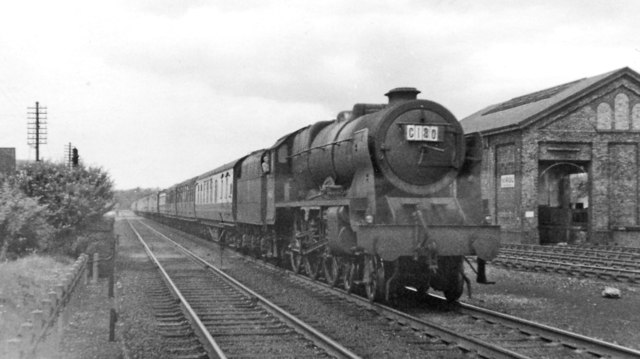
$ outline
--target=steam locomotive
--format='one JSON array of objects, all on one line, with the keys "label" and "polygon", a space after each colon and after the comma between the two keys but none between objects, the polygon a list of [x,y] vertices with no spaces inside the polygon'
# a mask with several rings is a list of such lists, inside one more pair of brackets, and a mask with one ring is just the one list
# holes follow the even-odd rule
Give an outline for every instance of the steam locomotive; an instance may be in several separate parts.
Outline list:
[{"label": "steam locomotive", "polygon": [[[408,287],[424,293],[430,288],[443,292],[448,300],[455,301],[462,295],[466,278],[463,264],[465,256],[477,256],[479,263],[493,259],[499,252],[499,227],[483,224],[479,183],[479,141],[474,137],[465,138],[460,124],[450,112],[438,103],[416,98],[419,91],[414,88],[397,88],[387,92],[388,104],[356,104],[351,111],[340,112],[335,120],[318,122],[281,137],[272,147],[253,152],[243,157],[135,202],[131,208],[137,213],[206,233],[211,239],[267,259],[275,259],[313,278],[322,278],[331,285],[341,284],[347,291],[362,290],[371,301],[384,300]],[[485,281],[484,265],[478,265],[478,282]]]}]

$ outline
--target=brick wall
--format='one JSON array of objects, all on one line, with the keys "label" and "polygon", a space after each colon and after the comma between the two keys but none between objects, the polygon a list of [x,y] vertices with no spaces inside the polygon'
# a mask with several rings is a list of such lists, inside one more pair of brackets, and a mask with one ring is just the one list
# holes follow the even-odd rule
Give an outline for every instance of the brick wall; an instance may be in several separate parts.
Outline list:
[{"label": "brick wall", "polygon": [[[626,246],[633,242],[629,230],[640,229],[640,192],[638,180],[640,169],[638,162],[640,149],[640,85],[623,77],[600,89],[561,108],[550,111],[547,115],[521,130],[513,131],[486,136],[482,163],[482,196],[489,204],[489,209],[495,224],[500,224],[508,238],[525,243],[535,243],[539,242],[538,229],[538,184],[540,160],[577,163],[588,172],[590,183],[589,196],[590,210],[589,221],[590,225],[589,232],[593,242],[615,242],[619,236]],[[513,187],[505,187],[500,181],[513,174],[515,182]],[[640,247],[640,232],[637,241]]]}]

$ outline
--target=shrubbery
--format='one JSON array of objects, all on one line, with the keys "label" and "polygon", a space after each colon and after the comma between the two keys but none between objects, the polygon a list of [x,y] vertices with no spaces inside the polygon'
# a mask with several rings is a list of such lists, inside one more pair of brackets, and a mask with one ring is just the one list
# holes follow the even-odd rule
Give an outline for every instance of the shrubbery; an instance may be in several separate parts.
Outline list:
[{"label": "shrubbery", "polygon": [[64,165],[45,162],[28,163],[18,170],[17,174],[3,181],[0,197],[0,246],[7,255],[18,256],[34,251],[54,251],[62,249],[71,250],[74,239],[72,234],[99,219],[113,207],[113,184],[107,173],[98,168],[86,168],[82,166],[70,168]]},{"label": "shrubbery", "polygon": [[54,229],[47,221],[48,213],[46,206],[38,204],[36,199],[27,197],[25,194],[5,180],[0,186],[0,261],[8,256],[20,256],[43,246],[53,237]]}]

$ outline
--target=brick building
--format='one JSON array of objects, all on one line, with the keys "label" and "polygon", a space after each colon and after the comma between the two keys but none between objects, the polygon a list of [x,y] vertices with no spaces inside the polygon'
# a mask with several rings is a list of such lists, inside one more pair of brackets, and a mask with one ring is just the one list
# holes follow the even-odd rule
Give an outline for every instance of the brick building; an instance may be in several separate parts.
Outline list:
[{"label": "brick building", "polygon": [[466,134],[482,134],[483,158],[478,175],[481,181],[484,210],[494,224],[502,225],[504,242],[529,243],[588,242],[640,247],[640,191],[638,178],[640,173],[640,74],[627,67],[607,73],[575,81],[512,99],[486,108],[461,120]]}]

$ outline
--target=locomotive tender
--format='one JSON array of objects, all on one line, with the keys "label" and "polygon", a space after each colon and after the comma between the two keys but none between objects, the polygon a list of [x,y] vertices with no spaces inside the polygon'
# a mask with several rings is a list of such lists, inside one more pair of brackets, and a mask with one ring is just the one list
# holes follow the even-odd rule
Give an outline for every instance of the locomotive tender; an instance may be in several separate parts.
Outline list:
[{"label": "locomotive tender", "polygon": [[[288,261],[292,269],[314,278],[321,276],[331,285],[341,283],[348,292],[361,285],[371,301],[385,299],[407,286],[425,293],[429,287],[443,292],[447,300],[457,300],[463,292],[465,279],[463,266],[464,256],[476,255],[480,263],[497,257],[499,246],[499,227],[482,224],[478,176],[473,175],[480,149],[475,145],[467,145],[460,124],[448,110],[437,103],[416,98],[419,91],[413,88],[397,88],[387,92],[388,104],[356,104],[351,111],[342,111],[334,121],[318,122],[282,137],[270,148],[260,150],[135,202],[132,208],[138,213],[203,231],[213,239],[262,257]],[[484,266],[478,266],[478,282],[484,281]]]}]

